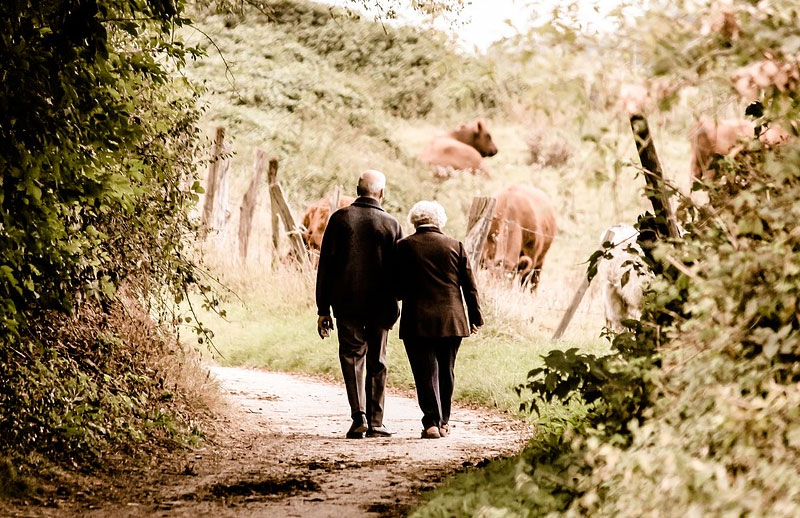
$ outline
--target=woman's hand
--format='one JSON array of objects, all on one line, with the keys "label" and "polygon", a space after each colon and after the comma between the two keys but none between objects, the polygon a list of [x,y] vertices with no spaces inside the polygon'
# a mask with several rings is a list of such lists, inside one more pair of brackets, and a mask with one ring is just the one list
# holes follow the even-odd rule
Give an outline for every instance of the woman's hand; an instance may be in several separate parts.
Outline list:
[{"label": "woman's hand", "polygon": [[479,330],[481,326],[480,326],[473,324],[471,326],[471,334],[476,334]]}]

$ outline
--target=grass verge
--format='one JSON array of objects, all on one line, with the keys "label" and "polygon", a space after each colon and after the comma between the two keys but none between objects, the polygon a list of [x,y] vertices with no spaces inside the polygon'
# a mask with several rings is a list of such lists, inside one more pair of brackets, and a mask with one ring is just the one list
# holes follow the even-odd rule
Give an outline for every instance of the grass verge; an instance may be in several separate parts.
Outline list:
[{"label": "grass verge", "polygon": [[[200,317],[214,332],[214,344],[219,353],[215,359],[223,365],[241,366],[325,376],[341,380],[336,333],[331,339],[321,340],[316,333],[316,313],[311,293],[314,275],[289,269],[265,270],[260,268],[261,276],[242,275],[244,284],[233,283],[233,289],[244,294],[245,300],[229,300],[223,304],[225,319],[207,312]],[[513,388],[524,381],[529,370],[541,364],[541,356],[553,349],[567,349],[575,347],[584,351],[599,352],[605,349],[605,342],[586,333],[572,334],[568,340],[552,341],[549,334],[552,322],[532,323],[530,314],[536,313],[535,300],[546,297],[542,294],[532,295],[516,287],[503,285],[482,274],[481,280],[487,324],[478,334],[463,341],[456,363],[456,383],[454,399],[463,403],[476,404],[518,414],[519,400]],[[414,389],[413,379],[402,342],[396,327],[390,332],[388,350],[389,386],[403,390]],[[508,304],[518,308],[509,312]]]}]

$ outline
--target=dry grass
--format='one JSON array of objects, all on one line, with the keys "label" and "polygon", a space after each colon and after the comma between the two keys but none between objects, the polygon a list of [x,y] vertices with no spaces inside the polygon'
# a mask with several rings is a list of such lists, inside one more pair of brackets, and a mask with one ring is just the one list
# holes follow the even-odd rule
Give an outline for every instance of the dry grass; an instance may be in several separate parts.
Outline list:
[{"label": "dry grass", "polygon": [[[569,268],[555,264],[543,275],[539,290],[534,293],[515,282],[479,269],[476,274],[487,322],[479,334],[464,341],[456,367],[457,383],[455,399],[516,412],[519,402],[513,390],[549,350],[574,347],[601,354],[608,345],[598,337],[603,324],[602,309],[591,290],[584,299],[564,337],[552,342],[551,337],[585,270],[585,265],[567,263]],[[316,310],[313,296],[315,272],[276,260],[266,251],[244,263],[235,255],[208,243],[205,256],[212,270],[220,273],[220,281],[230,289],[223,307],[228,315],[224,318],[211,314],[204,314],[203,321],[215,331],[215,344],[222,356],[214,355],[220,363],[316,374],[340,379],[337,336],[322,342],[315,333]],[[396,327],[390,334],[388,359],[391,386],[405,389],[414,387],[411,374]]]}]

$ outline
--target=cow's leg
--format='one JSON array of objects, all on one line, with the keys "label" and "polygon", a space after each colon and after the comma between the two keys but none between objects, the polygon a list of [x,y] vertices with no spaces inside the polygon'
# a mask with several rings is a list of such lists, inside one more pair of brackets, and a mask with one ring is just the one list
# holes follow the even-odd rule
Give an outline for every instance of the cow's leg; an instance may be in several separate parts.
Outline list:
[{"label": "cow's leg", "polygon": [[530,273],[529,278],[529,285],[531,291],[535,291],[538,287],[539,282],[540,278],[541,268],[533,268]]},{"label": "cow's leg", "polygon": [[539,282],[544,260],[544,253],[547,249],[546,247],[543,252],[538,255],[535,259],[534,267],[531,273],[531,290],[535,291],[538,287]]}]

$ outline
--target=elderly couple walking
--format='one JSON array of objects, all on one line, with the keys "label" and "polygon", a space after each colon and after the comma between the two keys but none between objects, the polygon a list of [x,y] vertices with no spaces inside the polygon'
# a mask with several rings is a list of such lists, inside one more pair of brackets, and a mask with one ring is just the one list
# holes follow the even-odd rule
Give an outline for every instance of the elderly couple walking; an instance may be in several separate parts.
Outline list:
[{"label": "elderly couple walking", "polygon": [[414,378],[419,404],[422,411],[423,438],[439,438],[448,435],[454,379],[454,363],[462,338],[474,333],[483,323],[477,290],[463,244],[441,232],[447,218],[443,208],[436,202],[418,202],[410,211],[409,218],[416,230],[413,235],[403,238],[400,223],[381,208],[386,178],[379,171],[367,170],[360,175],[357,190],[358,197],[352,204],[333,213],[323,236],[317,277],[316,296],[318,311],[318,332],[323,339],[333,330],[332,307],[338,329],[339,356],[353,421],[346,438],[388,437],[393,434],[383,425],[385,390],[387,376],[386,349],[388,332],[398,318],[398,300],[402,300],[400,330]]}]

